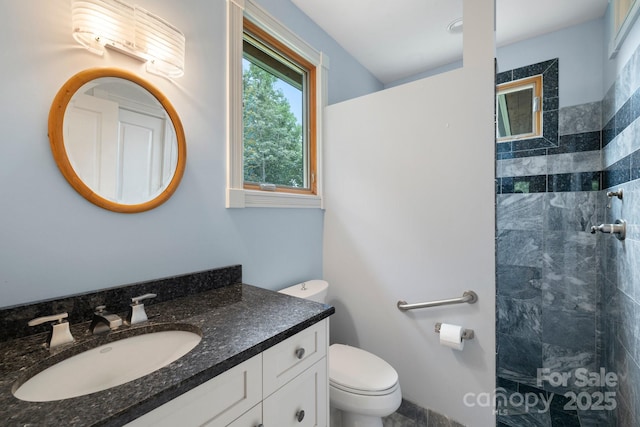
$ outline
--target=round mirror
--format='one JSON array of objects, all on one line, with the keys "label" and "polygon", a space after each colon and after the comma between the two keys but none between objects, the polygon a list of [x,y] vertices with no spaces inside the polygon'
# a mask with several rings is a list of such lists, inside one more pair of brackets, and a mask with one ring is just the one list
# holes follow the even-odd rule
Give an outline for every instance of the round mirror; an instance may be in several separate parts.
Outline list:
[{"label": "round mirror", "polygon": [[163,94],[153,86],[136,75],[123,70],[110,68],[84,70],[69,79],[57,93],[49,113],[49,139],[54,158],[63,175],[75,190],[92,203],[111,211],[127,213],[141,212],[157,207],[168,199],[176,189],[182,177],[186,162],[186,146],[183,128],[177,113]]}]

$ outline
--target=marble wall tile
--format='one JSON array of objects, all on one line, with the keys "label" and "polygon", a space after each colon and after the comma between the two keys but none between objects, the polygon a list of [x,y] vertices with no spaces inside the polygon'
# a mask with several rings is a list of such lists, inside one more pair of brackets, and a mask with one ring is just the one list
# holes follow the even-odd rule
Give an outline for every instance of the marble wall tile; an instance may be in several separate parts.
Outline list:
[{"label": "marble wall tile", "polygon": [[[542,294],[542,303],[544,307],[550,307],[567,311],[579,310],[596,313],[595,280],[595,274],[567,275],[559,274],[553,271],[549,271],[546,275],[543,283]],[[595,325],[590,326],[595,327]]]},{"label": "marble wall tile", "polygon": [[537,369],[542,366],[542,343],[536,340],[502,334],[498,333],[497,373],[500,377],[521,383],[535,385],[537,378]]},{"label": "marble wall tile", "polygon": [[[640,299],[640,241],[632,240],[626,240],[623,242],[618,242],[619,255],[616,257],[618,274],[618,288],[625,293],[637,303]],[[624,248],[620,247],[624,244]],[[640,357],[635,360],[640,360]],[[637,320],[640,322],[640,318]]]},{"label": "marble wall tile", "polygon": [[[628,226],[633,230],[633,228],[640,224],[640,209],[637,208],[640,206],[640,181],[637,180],[620,186],[624,193],[623,200],[616,199],[612,201],[610,209],[607,209],[609,215],[608,218],[612,220],[619,218],[627,220]],[[627,233],[627,239],[640,240],[639,235],[632,233]]]},{"label": "marble wall tile", "polygon": [[616,113],[615,120],[615,126],[614,130],[616,135],[618,135],[628,127],[634,119],[632,115],[632,97],[626,101]]},{"label": "marble wall tile", "polygon": [[635,151],[631,156],[631,179],[634,180],[640,179],[640,151]]},{"label": "marble wall tile", "polygon": [[616,78],[615,87],[615,104],[616,112],[620,110],[624,104],[631,96],[635,91],[635,87],[637,68],[634,68],[637,66],[635,58],[638,53],[634,53],[629,60],[624,66]]},{"label": "marble wall tile", "polygon": [[541,285],[542,269],[530,267],[505,265],[497,265],[497,278],[496,283],[497,295],[520,300],[532,300],[541,305],[542,292]]},{"label": "marble wall tile", "polygon": [[591,234],[584,232],[556,232],[547,234],[545,241],[543,276],[542,288],[544,305],[567,309],[580,309],[586,311],[595,311],[596,295],[596,282],[597,278],[595,254],[596,250],[596,242]]},{"label": "marble wall tile", "polygon": [[581,427],[599,427],[608,426],[625,425],[623,424],[617,424],[615,420],[615,411],[583,411],[579,410],[578,415]]},{"label": "marble wall tile", "polygon": [[640,405],[638,402],[638,381],[640,381],[640,371],[632,356],[627,351],[620,341],[617,341],[615,351],[615,369],[611,371],[617,374],[619,384],[616,393],[616,399],[618,406],[617,414],[619,423],[625,422],[617,425],[638,425],[632,420],[638,420]]},{"label": "marble wall tile", "polygon": [[[520,427],[552,427],[550,414],[546,412],[539,412],[537,410],[523,413],[506,413],[498,416],[499,426]],[[509,407],[506,411],[510,411]]]},{"label": "marble wall tile", "polygon": [[[597,236],[599,248],[604,257],[605,270],[604,274],[605,284],[608,289],[614,289],[617,291],[621,286],[619,279],[619,264],[618,260],[619,258],[618,251],[621,246],[621,242],[616,239],[606,235],[601,234]],[[625,291],[632,294],[634,292],[630,289],[622,289]],[[628,282],[623,282],[622,285]]]},{"label": "marble wall tile", "polygon": [[524,157],[511,159],[501,160],[498,163],[496,172],[498,177],[532,176],[533,175],[546,175],[548,166],[547,165],[547,156],[538,156],[536,157]]},{"label": "marble wall tile", "polygon": [[568,391],[573,391],[577,392],[584,391],[596,391],[596,389],[581,387],[575,384],[575,370],[581,368],[586,369],[590,372],[598,372],[598,368],[595,355],[593,351],[576,350],[561,346],[543,343],[543,368],[547,368],[553,373],[563,373],[571,375],[567,381],[566,386],[552,384],[547,381],[543,381],[543,388],[548,391],[556,393],[561,395]]},{"label": "marble wall tile", "polygon": [[[640,143],[639,139],[640,135],[640,120],[636,119],[625,129],[621,132],[607,144],[603,148],[603,167],[606,168],[612,165],[627,156],[640,149]],[[605,141],[605,137],[603,133],[603,145]]]},{"label": "marble wall tile", "polygon": [[499,230],[497,233],[497,261],[498,265],[511,265],[529,267],[542,268],[542,230],[527,231],[515,230]]},{"label": "marble wall tile", "polygon": [[602,109],[601,102],[593,102],[559,109],[558,124],[558,131],[560,136],[572,134],[576,134],[593,131],[600,131],[602,128]]},{"label": "marble wall tile", "polygon": [[627,403],[623,400],[617,399],[618,405],[617,403],[616,414],[616,426],[631,426],[635,425],[634,418],[632,412]]},{"label": "marble wall tile", "polygon": [[497,321],[497,332],[513,336],[531,339],[541,340],[542,336],[541,315],[541,306],[539,301],[532,300],[526,301],[513,299],[499,296],[496,301]]},{"label": "marble wall tile", "polygon": [[569,192],[592,191],[598,191],[601,187],[601,172],[580,172],[576,173],[572,173],[548,175],[547,192]]},{"label": "marble wall tile", "polygon": [[632,358],[633,364],[640,360],[640,308],[636,302],[631,298],[623,293],[619,295],[620,311],[619,326],[617,335],[618,339]]},{"label": "marble wall tile", "polygon": [[515,194],[499,195],[496,200],[497,206],[497,228],[500,230],[540,230],[543,225],[543,218],[540,214],[544,208],[545,196],[542,192],[537,194]]},{"label": "marble wall tile", "polygon": [[571,414],[560,411],[556,412],[551,412],[551,426],[574,427],[581,427],[580,420],[577,414]]},{"label": "marble wall tile", "polygon": [[568,192],[564,193],[548,193],[544,195],[544,231],[582,231],[589,232],[592,225],[597,224],[597,207],[598,193],[594,192]]},{"label": "marble wall tile", "polygon": [[636,50],[628,61],[625,67],[626,72],[623,76],[619,76],[620,79],[624,80],[628,83],[629,87],[629,93],[633,93],[637,92],[640,87],[640,51]]},{"label": "marble wall tile", "polygon": [[[591,151],[601,151],[601,130],[597,131],[593,131],[575,134],[571,134],[560,136],[559,145],[557,148],[551,148],[547,149],[547,154],[551,155],[555,154],[572,153]],[[541,156],[545,154],[537,154]]]},{"label": "marble wall tile", "polygon": [[630,389],[627,400],[628,402],[634,418],[632,418],[636,421],[640,419],[640,389],[637,384],[640,384],[640,368],[636,361],[638,360],[637,357],[634,361],[629,361],[628,376],[628,382],[633,385]]},{"label": "marble wall tile", "polygon": [[592,312],[586,312],[578,310],[568,310],[544,306],[542,312],[542,339],[544,343],[575,350],[579,350],[589,352],[595,352],[595,314]]},{"label": "marble wall tile", "polygon": [[537,176],[523,176],[508,178],[501,178],[502,184],[502,192],[505,193],[520,194],[543,193],[547,191],[547,175],[539,175]]},{"label": "marble wall tile", "polygon": [[590,151],[584,152],[552,155],[547,156],[547,174],[555,174],[599,171],[602,169],[601,162],[601,155],[600,151]]},{"label": "marble wall tile", "polygon": [[602,124],[605,125],[614,117],[616,111],[615,96],[616,90],[614,82],[605,94],[603,98],[601,107],[602,115]]},{"label": "marble wall tile", "polygon": [[[596,240],[592,234],[584,231],[555,231],[546,233],[544,245],[544,268],[550,270],[551,274],[558,274],[568,277],[573,277],[579,279],[591,279],[595,284],[596,264]],[[543,279],[547,273],[543,271]]]}]

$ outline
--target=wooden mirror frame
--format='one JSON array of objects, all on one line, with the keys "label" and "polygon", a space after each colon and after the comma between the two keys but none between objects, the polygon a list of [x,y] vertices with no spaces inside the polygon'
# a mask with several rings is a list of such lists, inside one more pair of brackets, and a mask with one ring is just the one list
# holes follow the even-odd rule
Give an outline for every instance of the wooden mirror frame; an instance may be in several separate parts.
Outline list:
[{"label": "wooden mirror frame", "polygon": [[[148,82],[133,73],[118,68],[94,68],[82,71],[73,76],[63,85],[54,98],[49,114],[48,125],[48,135],[53,156],[62,174],[72,187],[86,199],[96,205],[108,210],[121,213],[135,213],[150,210],[160,205],[170,198],[177,188],[182,178],[186,164],[186,142],[183,127],[176,111],[166,97],[155,87]],[[165,189],[153,199],[139,204],[121,204],[105,198],[93,191],[78,175],[70,162],[64,143],[64,128],[63,123],[66,110],[69,103],[74,94],[85,84],[93,80],[106,77],[114,77],[128,80],[139,85],[153,95],[167,112],[175,130],[177,145],[177,162],[176,169],[171,180]]]}]

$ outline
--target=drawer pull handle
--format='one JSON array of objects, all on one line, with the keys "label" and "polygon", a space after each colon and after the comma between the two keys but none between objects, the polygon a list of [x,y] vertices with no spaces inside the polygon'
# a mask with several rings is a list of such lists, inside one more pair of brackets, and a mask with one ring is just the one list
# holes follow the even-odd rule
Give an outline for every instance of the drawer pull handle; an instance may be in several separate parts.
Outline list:
[{"label": "drawer pull handle", "polygon": [[305,411],[303,410],[301,410],[296,413],[296,418],[298,422],[302,422],[305,416]]},{"label": "drawer pull handle", "polygon": [[295,350],[295,354],[298,359],[302,359],[303,358],[305,353],[305,349],[303,348],[299,348]]},{"label": "drawer pull handle", "polygon": [[264,426],[262,423],[256,426],[257,427],[264,427]]}]

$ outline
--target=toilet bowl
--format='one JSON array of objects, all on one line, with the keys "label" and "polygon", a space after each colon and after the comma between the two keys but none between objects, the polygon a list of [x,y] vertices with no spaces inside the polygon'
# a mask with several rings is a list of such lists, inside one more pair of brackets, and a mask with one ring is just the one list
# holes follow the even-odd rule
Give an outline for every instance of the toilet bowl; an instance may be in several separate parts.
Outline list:
[{"label": "toilet bowl", "polygon": [[[382,418],[391,414],[399,408],[402,398],[398,375],[394,368],[381,358],[367,351],[354,347],[342,344],[332,344],[329,348],[329,374],[330,406],[342,412],[342,427],[382,427]],[[328,289],[328,282],[321,280],[312,280],[278,291],[282,293],[319,302],[325,303]]]}]

